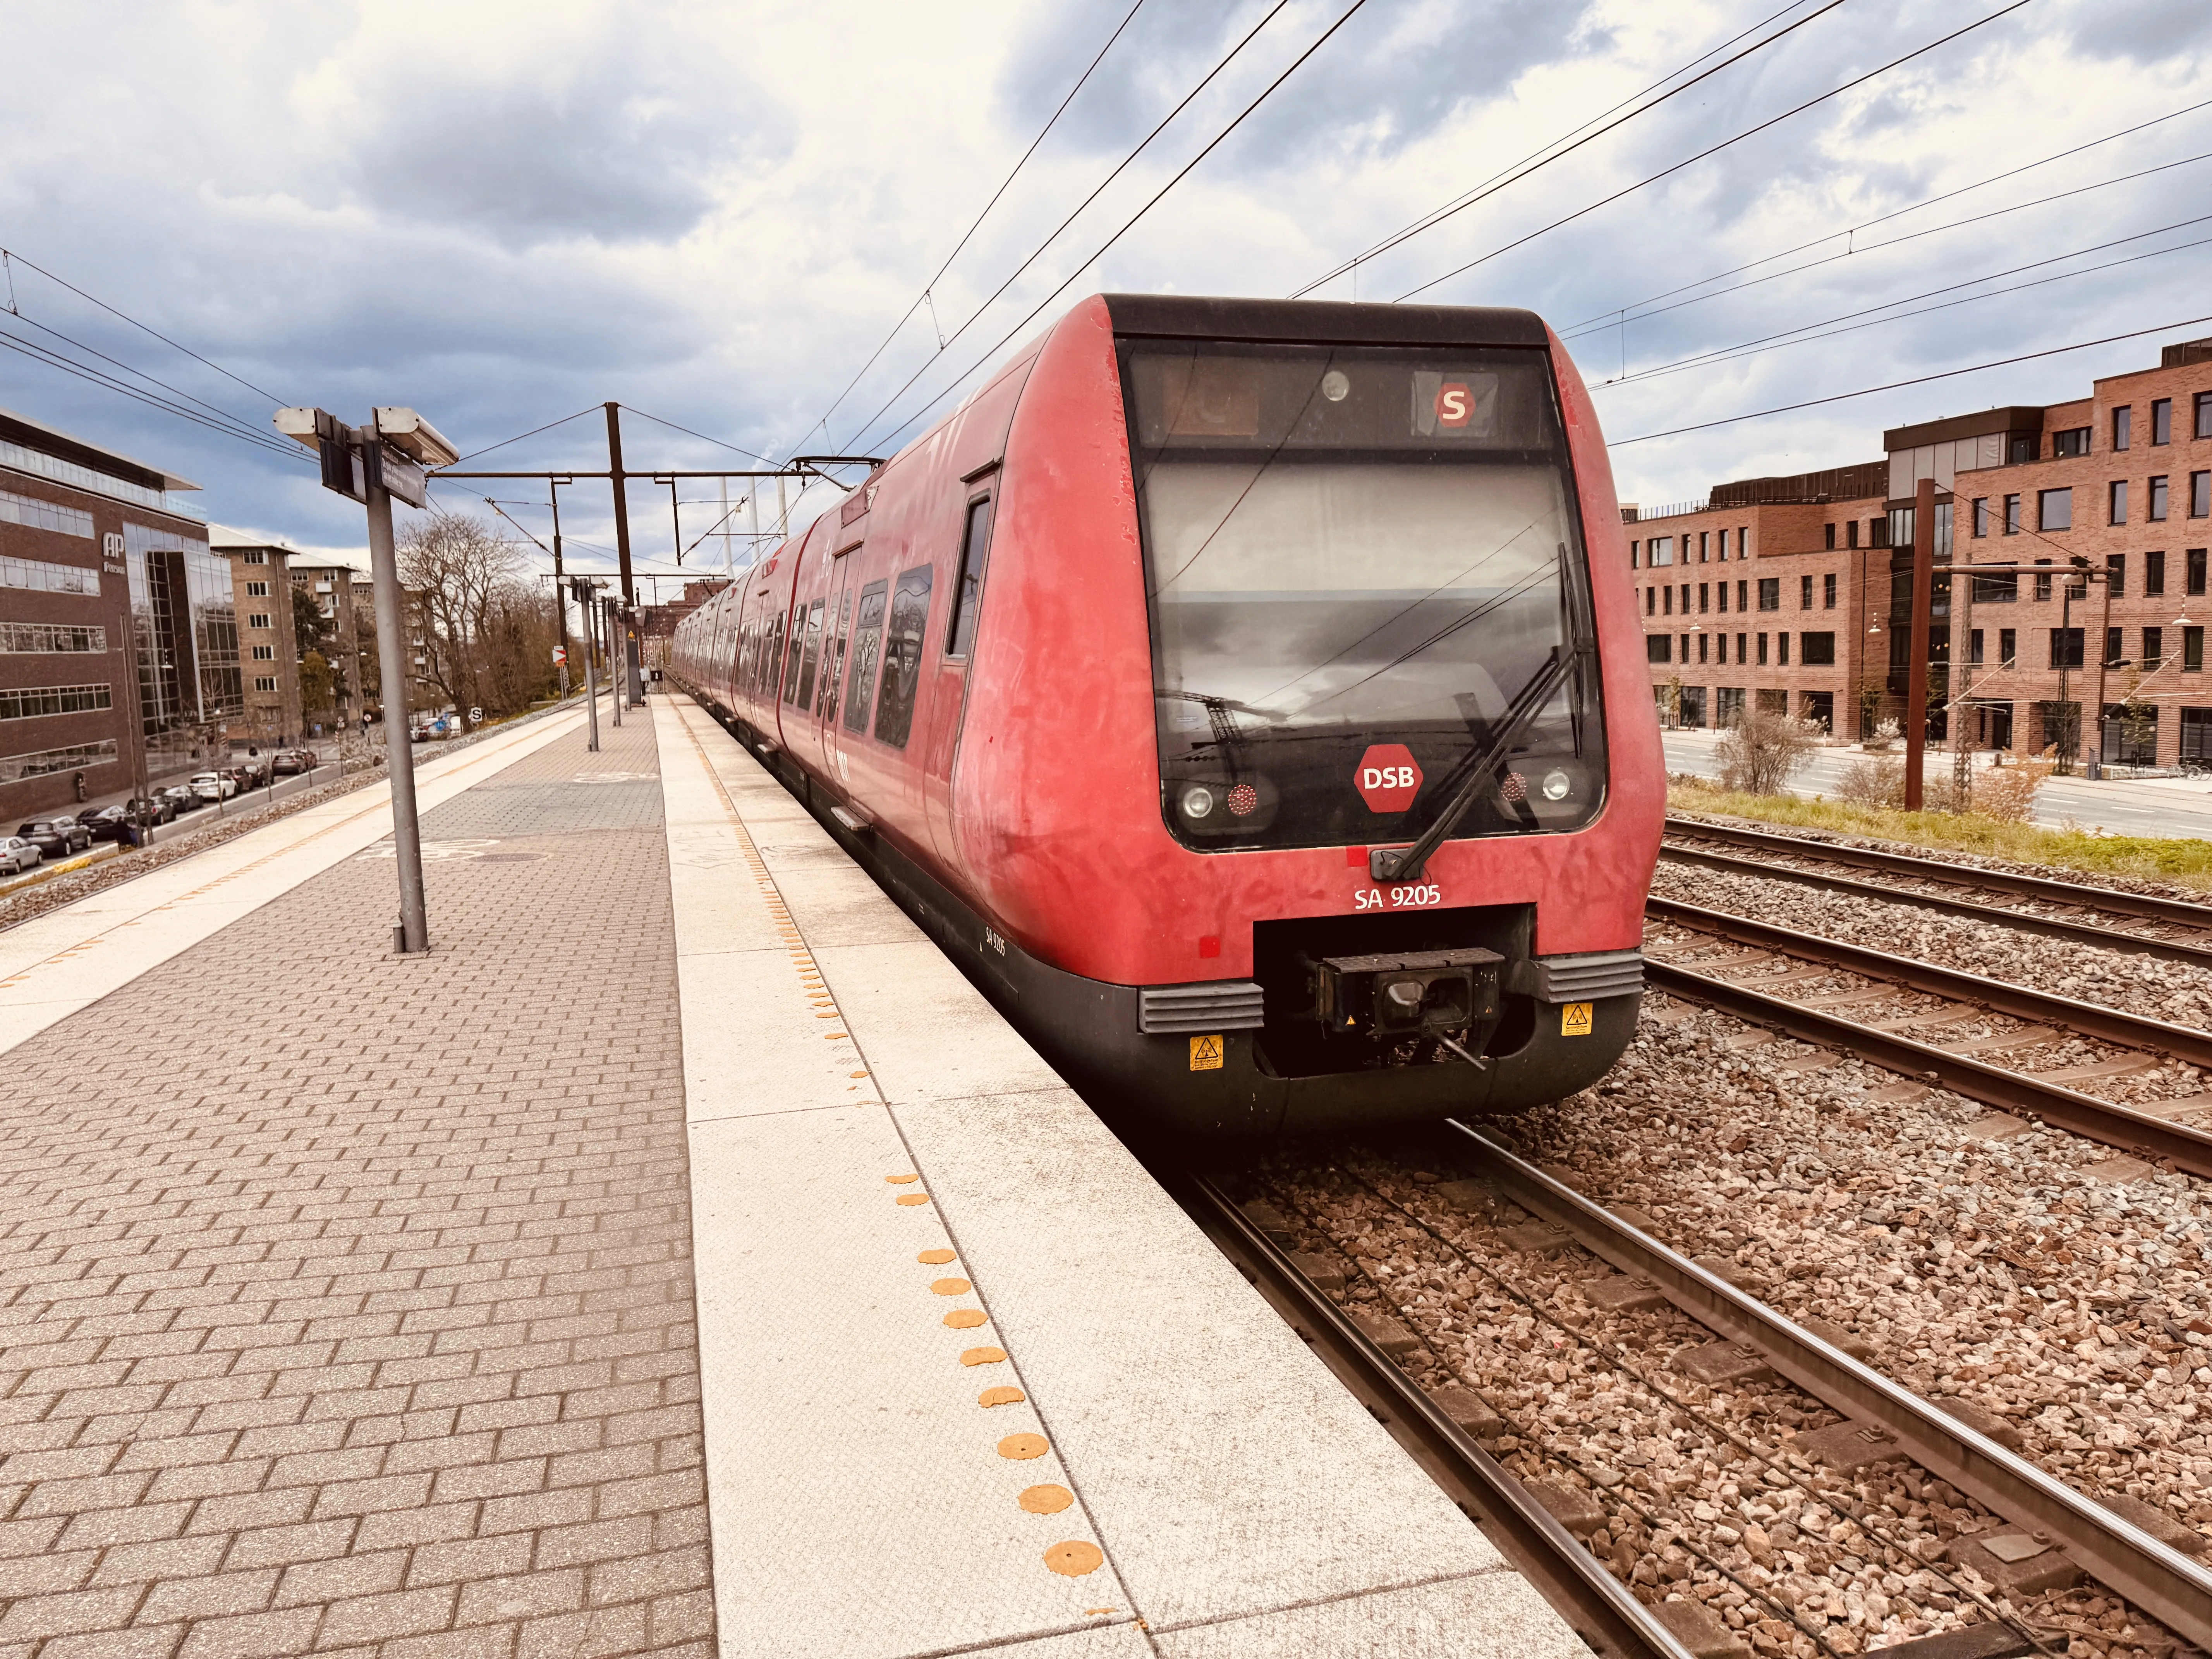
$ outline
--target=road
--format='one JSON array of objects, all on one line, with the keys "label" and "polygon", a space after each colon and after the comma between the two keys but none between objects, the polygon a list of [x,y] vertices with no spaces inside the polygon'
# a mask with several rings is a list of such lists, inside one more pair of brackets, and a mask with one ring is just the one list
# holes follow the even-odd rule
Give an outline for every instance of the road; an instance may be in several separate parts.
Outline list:
[{"label": "road", "polygon": [[[2092,781],[2076,777],[2052,777],[2039,790],[2032,821],[2053,829],[2071,824],[2135,836],[2212,838],[2212,779],[2137,780]],[[1705,731],[1678,731],[1663,733],[1668,769],[1718,780],[1719,768],[1714,756],[1720,734]],[[1820,749],[1790,781],[1789,793],[1805,797],[1834,794],[1846,767],[1863,756],[1856,749]],[[1927,775],[1930,779],[1948,775],[1953,759],[1948,752],[1929,756]]]}]

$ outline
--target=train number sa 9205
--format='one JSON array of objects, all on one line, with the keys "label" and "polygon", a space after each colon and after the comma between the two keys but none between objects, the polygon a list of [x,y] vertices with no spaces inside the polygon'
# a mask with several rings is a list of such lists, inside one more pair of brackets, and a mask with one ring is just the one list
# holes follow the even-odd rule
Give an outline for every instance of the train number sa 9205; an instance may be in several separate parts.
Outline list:
[{"label": "train number sa 9205", "polygon": [[1441,889],[1437,884],[1429,883],[1395,886],[1386,890],[1372,887],[1361,890],[1355,894],[1355,909],[1362,911],[1386,908],[1414,908],[1437,905],[1442,902]]}]

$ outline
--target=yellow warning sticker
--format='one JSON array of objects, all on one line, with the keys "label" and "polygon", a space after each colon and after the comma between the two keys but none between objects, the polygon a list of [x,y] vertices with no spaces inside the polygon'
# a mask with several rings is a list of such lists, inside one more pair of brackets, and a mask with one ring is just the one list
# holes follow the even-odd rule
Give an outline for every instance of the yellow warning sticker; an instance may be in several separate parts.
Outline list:
[{"label": "yellow warning sticker", "polygon": [[1224,1064],[1224,1038],[1220,1034],[1194,1036],[1189,1039],[1189,1069],[1194,1072],[1222,1068]]},{"label": "yellow warning sticker", "polygon": [[1591,1035],[1593,1023],[1593,1004],[1587,1002],[1563,1005],[1561,1019],[1561,1035],[1567,1036],[1579,1036]]}]

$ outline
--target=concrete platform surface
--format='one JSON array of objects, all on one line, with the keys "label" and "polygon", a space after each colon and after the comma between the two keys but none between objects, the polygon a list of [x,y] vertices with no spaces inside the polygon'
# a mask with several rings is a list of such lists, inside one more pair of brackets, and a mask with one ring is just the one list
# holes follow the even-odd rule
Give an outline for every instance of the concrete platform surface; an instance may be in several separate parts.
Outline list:
[{"label": "concrete platform surface", "polygon": [[655,701],[682,1013],[715,1598],[722,1652],[860,1659],[1012,1648],[1023,1655],[1565,1655],[1585,1651],[1569,1630],[1318,1363],[1091,1114],[781,787],[700,709],[678,696]]}]

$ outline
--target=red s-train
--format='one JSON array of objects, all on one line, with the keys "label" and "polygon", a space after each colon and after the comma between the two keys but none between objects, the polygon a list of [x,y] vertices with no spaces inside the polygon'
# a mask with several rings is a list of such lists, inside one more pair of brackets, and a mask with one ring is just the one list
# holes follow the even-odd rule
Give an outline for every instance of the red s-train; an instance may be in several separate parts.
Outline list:
[{"label": "red s-train", "polygon": [[677,678],[749,744],[1097,1108],[1165,1127],[1237,1135],[1514,1109],[1568,1095],[1602,1076],[1632,1036],[1642,985],[1641,917],[1663,817],[1663,765],[1609,465],[1588,394],[1555,335],[1525,311],[1106,295],[1079,304],[953,413],[679,626],[671,660]]}]

